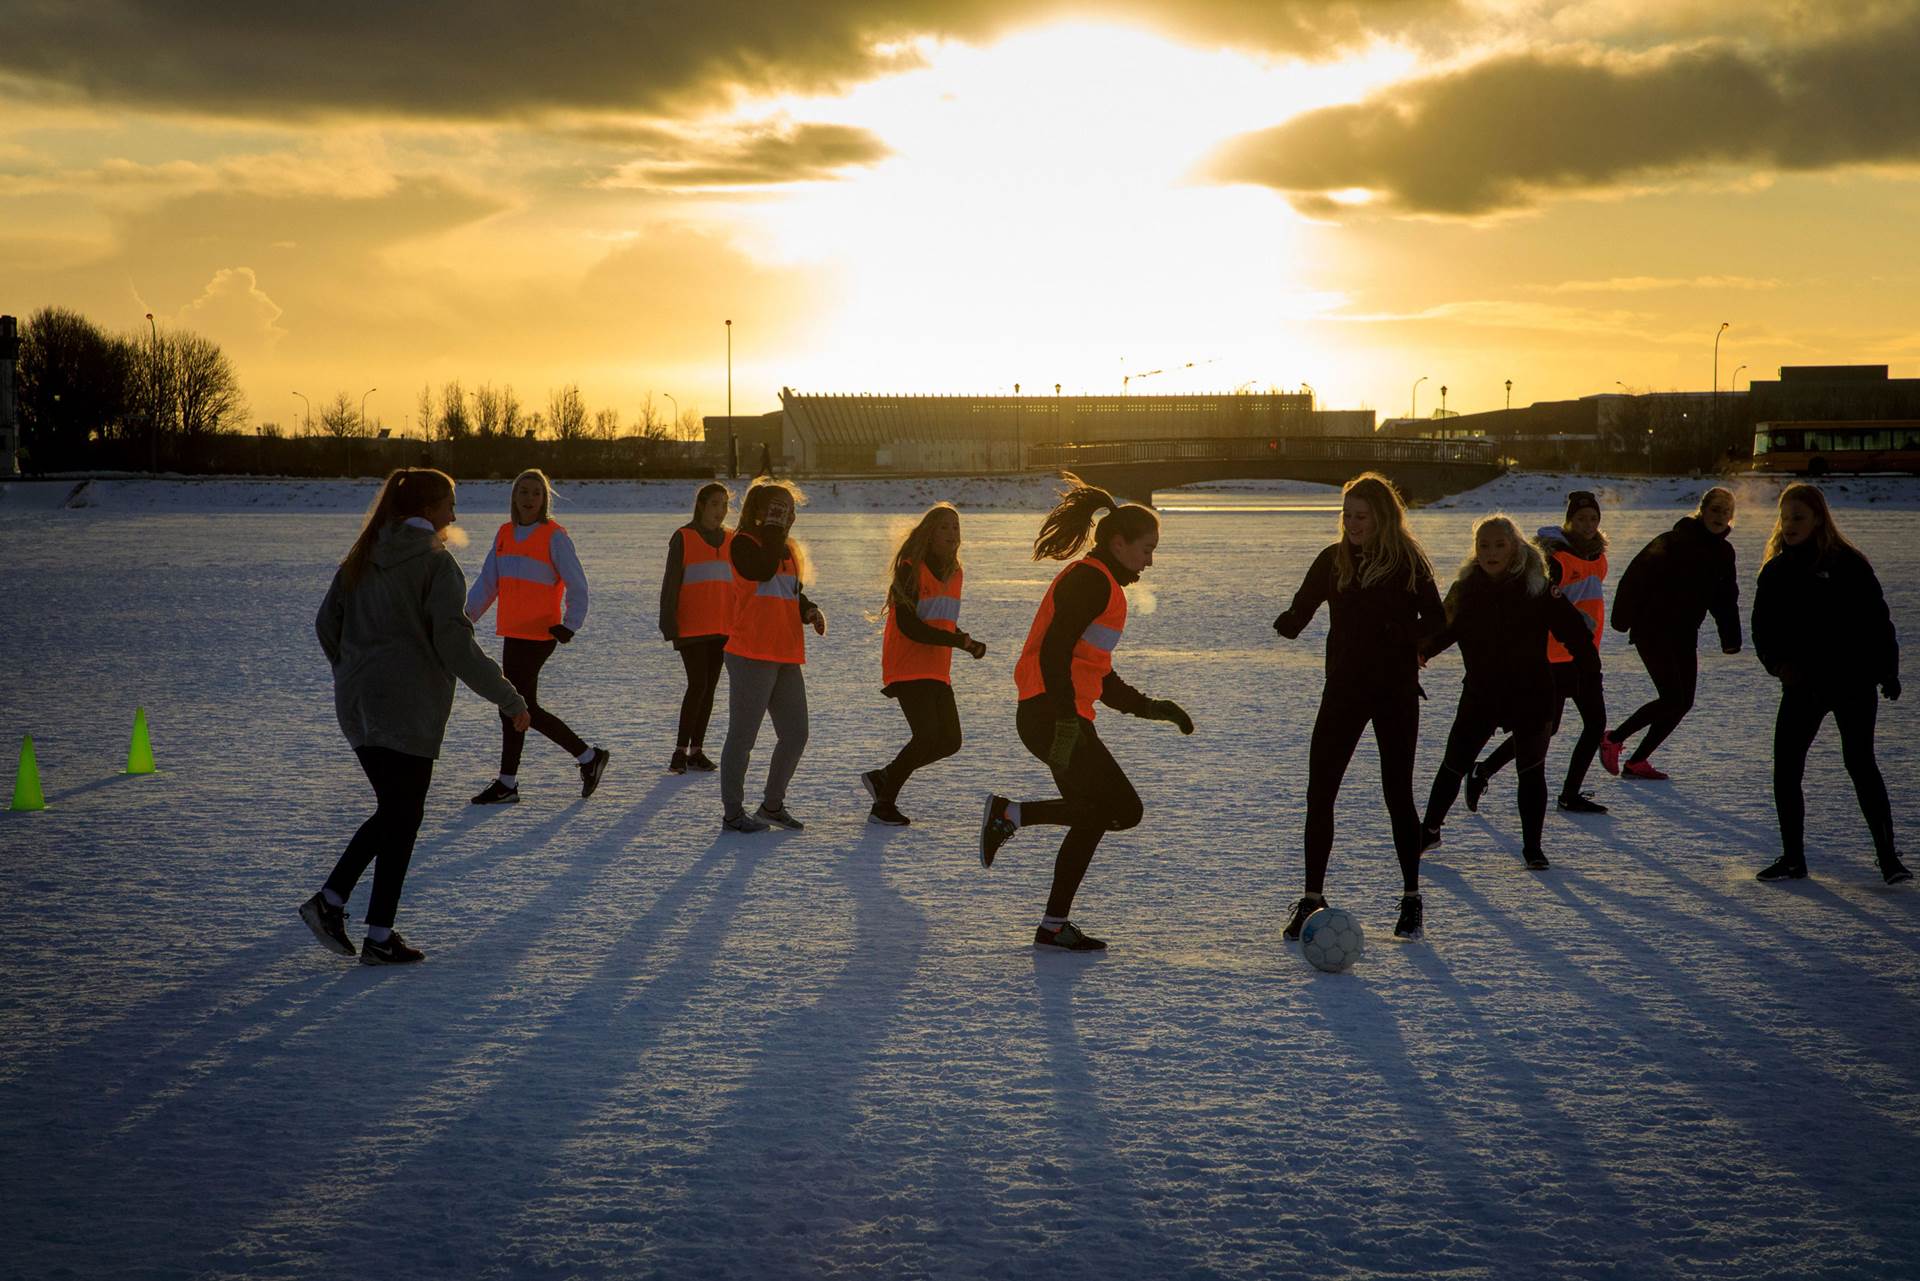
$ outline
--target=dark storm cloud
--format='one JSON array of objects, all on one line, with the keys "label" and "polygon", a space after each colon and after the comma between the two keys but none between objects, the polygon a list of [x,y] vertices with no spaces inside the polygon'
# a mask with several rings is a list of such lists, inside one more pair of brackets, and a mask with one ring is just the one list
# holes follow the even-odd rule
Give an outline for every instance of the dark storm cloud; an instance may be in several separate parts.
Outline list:
[{"label": "dark storm cloud", "polygon": [[876,135],[858,127],[816,123],[774,123],[709,131],[685,131],[661,124],[626,127],[589,126],[569,131],[567,135],[635,154],[600,184],[609,187],[671,188],[762,185],[834,179],[847,169],[875,164],[892,153]]},{"label": "dark storm cloud", "polygon": [[537,5],[491,0],[332,0],[328,4],[214,0],[188,5],[162,0],[0,0],[0,72],[106,103],[287,118],[336,113],[489,119],[555,111],[660,110],[727,87],[821,89],[866,78],[909,56],[875,46],[929,35],[980,39],[1051,17],[1072,15],[1140,22],[1192,38],[1309,55],[1328,53],[1371,32],[1398,30],[1453,9],[1458,0],[908,0],[553,0]]},{"label": "dark storm cloud", "polygon": [[1504,55],[1450,74],[1409,81],[1360,103],[1315,111],[1229,142],[1210,165],[1211,177],[1278,188],[1306,212],[1338,213],[1328,194],[1359,187],[1376,192],[1379,205],[1396,212],[1467,216],[1525,207],[1552,191],[1602,189],[1718,165],[1787,170],[1818,170],[1854,164],[1908,162],[1920,157],[1920,18],[1910,4],[1898,21],[1803,46],[1754,50],[1721,40],[1633,56],[1561,51]]}]

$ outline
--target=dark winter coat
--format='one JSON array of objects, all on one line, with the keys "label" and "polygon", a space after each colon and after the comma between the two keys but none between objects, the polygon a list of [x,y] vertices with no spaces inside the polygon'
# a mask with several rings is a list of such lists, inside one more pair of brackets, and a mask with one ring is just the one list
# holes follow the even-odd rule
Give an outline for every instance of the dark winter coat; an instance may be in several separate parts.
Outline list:
[{"label": "dark winter coat", "polygon": [[1737,650],[1742,643],[1734,549],[1725,535],[1713,533],[1695,516],[1679,519],[1671,530],[1654,538],[1630,563],[1615,592],[1611,614],[1612,629],[1629,633],[1632,644],[1696,644],[1699,627],[1709,612],[1714,616],[1723,650]]},{"label": "dark winter coat", "polygon": [[1343,590],[1337,586],[1336,543],[1319,553],[1288,608],[1272,624],[1277,632],[1288,639],[1297,638],[1323,602],[1329,605],[1330,620],[1326,648],[1326,690],[1329,695],[1365,695],[1377,693],[1419,693],[1418,668],[1421,644],[1445,626],[1442,604],[1432,576],[1422,567],[1412,590],[1401,575],[1367,587],[1358,584],[1365,567],[1364,556],[1356,556],[1356,583]]},{"label": "dark winter coat", "polygon": [[1529,592],[1524,577],[1512,576],[1494,580],[1475,567],[1450,588],[1444,603],[1447,626],[1424,647],[1428,658],[1458,643],[1465,669],[1461,700],[1483,709],[1496,725],[1509,729],[1529,729],[1551,721],[1559,708],[1561,697],[1547,653],[1546,640],[1550,633],[1569,650],[1579,681],[1597,680],[1601,668],[1587,620],[1573,604],[1544,587],[1536,594]]},{"label": "dark winter coat", "polygon": [[1797,547],[1785,548],[1762,567],[1754,599],[1751,624],[1754,647],[1765,669],[1787,685],[1811,684],[1828,688],[1862,684],[1875,685],[1898,680],[1898,641],[1882,589],[1868,560],[1851,548],[1837,545],[1822,554],[1810,539]]}]

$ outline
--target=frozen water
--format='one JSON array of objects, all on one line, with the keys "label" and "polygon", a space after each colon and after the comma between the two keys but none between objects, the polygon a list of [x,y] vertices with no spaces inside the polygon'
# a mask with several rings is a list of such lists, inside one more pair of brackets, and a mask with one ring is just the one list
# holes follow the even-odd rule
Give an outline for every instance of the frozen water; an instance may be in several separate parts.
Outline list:
[{"label": "frozen water", "polygon": [[[336,726],[310,619],[371,487],[214,482],[201,489],[114,480],[76,511],[42,485],[0,491],[9,580],[0,613],[0,732],[34,734],[51,808],[0,817],[7,947],[0,954],[0,1276],[1016,1276],[1890,1277],[1920,1275],[1913,1155],[1920,1138],[1920,895],[1882,886],[1829,726],[1808,770],[1810,880],[1764,887],[1751,874],[1777,852],[1768,777],[1774,689],[1752,657],[1703,648],[1700,704],[1661,754],[1669,785],[1594,780],[1608,818],[1547,817],[1548,874],[1522,870],[1510,771],[1426,860],[1427,940],[1390,939],[1398,888],[1369,744],[1346,780],[1329,891],[1377,940],[1349,974],[1319,974],[1277,937],[1297,890],[1307,737],[1318,692],[1325,617],[1293,644],[1269,625],[1332,528],[1329,491],[1253,485],[1166,496],[1165,536],[1117,659],[1130,681],[1193,712],[1196,735],[1106,712],[1100,728],[1145,798],[1146,821],[1103,842],[1074,914],[1114,949],[1099,959],[1030,950],[1053,856],[1049,832],[1023,831],[985,873],[973,853],[982,793],[1044,794],[1045,774],[1013,738],[1012,660],[1051,569],[1027,561],[1040,488],[996,481],[962,488],[969,581],[962,623],[992,650],[955,668],[967,747],[908,786],[909,829],[867,828],[858,777],[905,741],[901,717],[878,693],[877,601],[888,534],[942,487],[821,487],[800,521],[832,632],[808,647],[813,736],[789,802],[807,832],[722,838],[714,778],[665,774],[682,672],[653,626],[662,551],[693,487],[576,488],[566,515],[594,583],[594,616],[543,675],[542,699],[614,756],[601,792],[583,805],[571,761],[541,738],[529,741],[519,807],[475,811],[464,800],[492,775],[498,720],[461,692],[399,921],[431,959],[414,971],[369,971],[323,952],[294,917],[372,801]],[[1876,563],[1904,637],[1920,631],[1915,485],[1877,479],[1840,498],[1848,531]],[[1470,516],[1499,504],[1528,526],[1558,517],[1564,478],[1515,478],[1414,517],[1445,573],[1463,556]],[[1880,753],[1902,832],[1920,822],[1916,696],[1881,706]],[[1622,564],[1696,484],[1619,484],[1605,519]],[[1424,798],[1459,687],[1457,656],[1429,669],[1416,788]],[[470,575],[503,505],[503,487],[462,486]],[[119,777],[135,706],[147,708],[162,774]],[[1616,712],[1649,691],[1617,633],[1603,651]],[[1770,513],[1754,502],[1735,533],[1748,595]]]}]

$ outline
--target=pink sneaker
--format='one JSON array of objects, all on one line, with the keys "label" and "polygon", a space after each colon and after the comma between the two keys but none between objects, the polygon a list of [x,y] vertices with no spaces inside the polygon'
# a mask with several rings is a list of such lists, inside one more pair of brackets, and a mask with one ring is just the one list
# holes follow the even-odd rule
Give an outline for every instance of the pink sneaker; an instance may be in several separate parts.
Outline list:
[{"label": "pink sneaker", "polygon": [[1603,767],[1610,775],[1619,775],[1621,771],[1620,757],[1625,745],[1608,734],[1603,734],[1599,747],[1599,757]]},{"label": "pink sneaker", "polygon": [[1666,781],[1670,776],[1659,770],[1646,760],[1634,761],[1629,760],[1622,768],[1625,776],[1650,781]]}]

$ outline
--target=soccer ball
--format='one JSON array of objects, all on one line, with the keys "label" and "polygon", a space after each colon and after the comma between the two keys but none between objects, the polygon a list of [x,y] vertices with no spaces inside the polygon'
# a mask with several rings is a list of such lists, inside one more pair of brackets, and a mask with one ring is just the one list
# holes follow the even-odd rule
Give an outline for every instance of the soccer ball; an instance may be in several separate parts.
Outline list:
[{"label": "soccer ball", "polygon": [[1346,971],[1358,960],[1364,949],[1364,934],[1358,921],[1344,910],[1324,906],[1310,915],[1302,927],[1301,935],[1302,953],[1309,962],[1320,970],[1334,973]]}]

